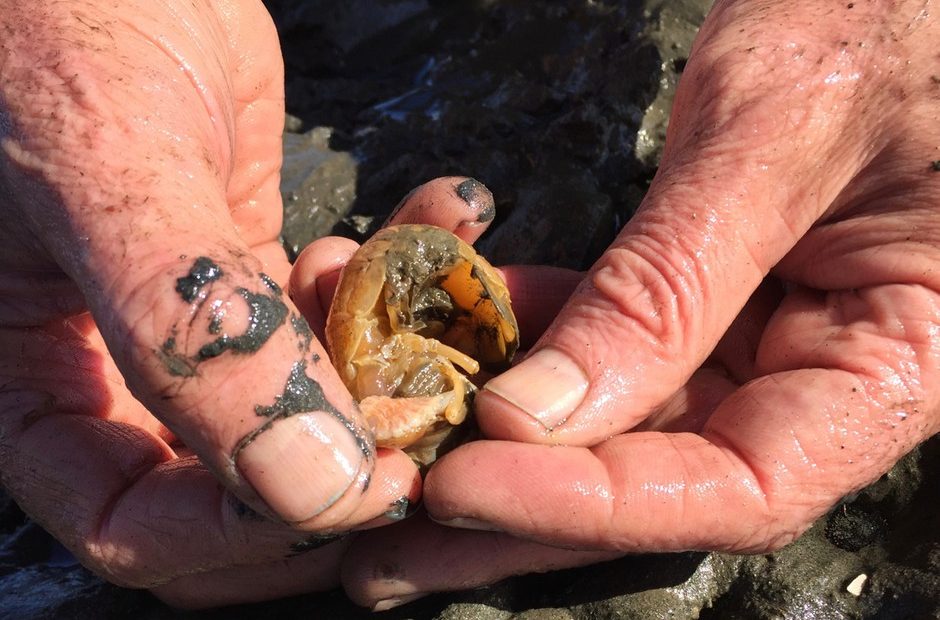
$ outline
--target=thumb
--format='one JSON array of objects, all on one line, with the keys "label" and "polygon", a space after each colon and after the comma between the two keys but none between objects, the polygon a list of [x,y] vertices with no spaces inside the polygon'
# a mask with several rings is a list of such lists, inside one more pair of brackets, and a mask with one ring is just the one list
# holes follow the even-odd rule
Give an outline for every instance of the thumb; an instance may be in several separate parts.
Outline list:
[{"label": "thumb", "polygon": [[[228,194],[234,137],[226,122],[234,115],[225,54],[210,47],[219,40],[203,7],[176,6],[187,13],[177,29],[156,4],[135,3],[135,17],[159,24],[162,44],[190,61],[184,64],[117,20],[110,31],[73,28],[74,16],[53,6],[47,13],[27,15],[28,33],[6,41],[4,63],[10,74],[0,93],[7,125],[0,162],[0,179],[11,191],[14,207],[29,223],[43,249],[79,287],[131,392],[244,500],[287,521],[331,528],[356,512],[364,520],[383,513],[394,498],[381,498],[383,484],[365,492],[378,458],[353,402],[305,321],[242,240],[228,210]],[[393,455],[384,461],[406,481],[414,476],[414,467]],[[371,502],[375,510],[365,516],[362,505]],[[103,10],[96,20],[112,24]],[[33,93],[46,93],[40,102]]]},{"label": "thumb", "polygon": [[[680,85],[661,167],[640,209],[593,268],[526,359],[487,384],[476,402],[481,426],[489,436],[552,443],[591,444],[636,425],[681,386],[704,361],[759,283],[830,205],[877,148],[872,110],[885,113],[873,100],[883,67],[871,67],[868,58],[847,54],[839,38],[797,32],[783,9],[749,15],[751,3],[726,3],[713,12],[702,29]],[[854,23],[838,16],[836,25],[820,16],[821,28],[852,28]],[[796,55],[792,43],[798,37],[803,44]]]}]

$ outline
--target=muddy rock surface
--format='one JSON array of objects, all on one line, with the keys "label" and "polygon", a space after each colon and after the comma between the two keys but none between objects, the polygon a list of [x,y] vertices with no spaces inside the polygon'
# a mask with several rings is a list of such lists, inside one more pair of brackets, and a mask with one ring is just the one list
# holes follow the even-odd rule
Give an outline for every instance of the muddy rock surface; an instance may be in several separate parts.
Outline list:
[{"label": "muddy rock surface", "polygon": [[[401,197],[414,186],[441,174],[468,174],[486,183],[497,197],[497,221],[477,247],[495,263],[530,262],[584,268],[594,260],[637,206],[655,169],[673,94],[697,27],[710,4],[707,0],[626,2],[574,0],[540,3],[504,0],[266,0],[278,24],[286,59],[288,124],[285,133],[285,163],[282,186],[285,211],[284,244],[292,256],[318,236],[337,233],[362,240],[378,228]],[[110,586],[91,575],[0,492],[0,618],[439,618],[447,620],[568,620],[620,618],[940,618],[940,515],[935,506],[940,480],[940,437],[935,437],[903,460],[887,475],[833,510],[800,539],[776,553],[762,556],[692,553],[636,556],[587,568],[516,578],[474,591],[436,595],[378,616],[354,607],[338,592],[200,613],[173,612],[145,593]]]},{"label": "muddy rock surface", "polygon": [[[287,63],[287,110],[296,118],[286,139],[288,156],[285,167],[286,244],[292,253],[326,230],[362,239],[379,227],[395,203],[417,184],[444,174],[468,174],[481,180],[495,193],[498,220],[479,247],[495,262],[547,263],[578,268],[589,266],[635,209],[654,171],[674,86],[707,2],[657,3],[554,2],[537,8],[523,2],[432,2],[359,0],[342,5],[330,2],[273,0],[268,4],[278,21]],[[351,32],[349,25],[366,14],[386,27],[366,34]],[[313,173],[311,164],[324,160],[335,170]],[[352,171],[335,163],[348,157],[356,163]],[[317,175],[316,185],[297,183]]]}]

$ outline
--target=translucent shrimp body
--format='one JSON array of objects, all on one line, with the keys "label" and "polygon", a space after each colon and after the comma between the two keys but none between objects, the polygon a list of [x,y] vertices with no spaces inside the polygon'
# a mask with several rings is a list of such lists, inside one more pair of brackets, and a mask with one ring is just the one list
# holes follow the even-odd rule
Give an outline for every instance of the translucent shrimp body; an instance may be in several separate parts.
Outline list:
[{"label": "translucent shrimp body", "polygon": [[466,243],[445,230],[431,226],[407,225],[384,228],[358,250],[344,269],[327,319],[326,337],[334,365],[373,428],[378,446],[404,448],[418,463],[427,464],[435,460],[439,446],[466,417],[476,388],[468,378],[482,368],[495,373],[507,366],[518,346],[518,327],[511,309],[508,291],[495,269]]}]

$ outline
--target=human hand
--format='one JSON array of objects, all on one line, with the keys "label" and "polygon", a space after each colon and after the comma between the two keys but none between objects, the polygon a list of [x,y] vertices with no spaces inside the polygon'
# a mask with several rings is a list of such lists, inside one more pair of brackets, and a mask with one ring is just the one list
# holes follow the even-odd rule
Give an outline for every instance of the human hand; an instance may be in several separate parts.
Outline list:
[{"label": "human hand", "polygon": [[[478,421],[488,436],[508,441],[481,441],[462,446],[434,465],[425,482],[425,504],[431,517],[447,524],[510,533],[455,531],[448,536],[410,524],[395,527],[396,537],[379,549],[361,544],[345,576],[346,587],[361,604],[386,606],[434,590],[471,587],[515,573],[584,563],[590,556],[536,545],[624,552],[702,549],[761,553],[787,544],[842,497],[884,474],[899,457],[938,430],[938,269],[940,161],[940,69],[934,52],[940,21],[919,3],[775,3],[744,0],[718,3],[703,26],[681,81],[662,164],[642,208],[587,276],[523,363],[490,382],[476,400]],[[563,285],[504,269],[511,290],[543,291]],[[427,559],[432,544],[437,557],[464,558],[458,575]],[[393,563],[397,573],[376,579],[375,568]]]},{"label": "human hand", "polygon": [[344,542],[295,557],[327,535],[387,523],[390,508],[418,499],[420,481],[412,462],[398,451],[375,450],[353,404],[305,321],[281,290],[290,268],[277,240],[281,222],[278,174],[283,123],[283,75],[276,33],[260,1],[213,4],[133,1],[107,7],[85,2],[0,2],[0,61],[4,78],[0,86],[0,249],[0,478],[17,502],[91,569],[116,584],[149,588],[173,603],[195,606],[254,600],[335,586]]},{"label": "human hand", "polygon": [[[352,543],[352,550],[343,561],[344,585],[355,601],[374,607],[377,612],[405,601],[398,598],[378,604],[361,594],[377,580],[394,584],[392,572],[402,557],[409,558],[421,580],[430,576],[448,585],[443,589],[454,589],[465,583],[469,587],[481,583],[480,575],[491,581],[501,574],[480,567],[495,546],[502,555],[515,548],[536,571],[551,566],[558,550],[508,537],[469,540],[478,532],[465,532],[429,523],[422,511],[403,523],[381,528],[378,535],[358,535]],[[392,213],[385,225],[418,224],[433,225],[450,231],[472,245],[487,229],[494,215],[493,197],[481,183],[465,177],[446,177],[433,180],[412,191]],[[340,273],[360,247],[354,240],[340,237],[326,237],[313,241],[298,257],[291,273],[292,296],[320,339],[324,339],[323,329],[339,282]],[[540,266],[515,266],[508,271],[515,277],[514,311],[521,324],[544,330],[545,324],[557,311],[581,275],[567,270]],[[548,280],[558,285],[554,290],[526,291],[526,283]],[[583,562],[609,558],[610,553],[585,552],[577,555]],[[564,561],[571,562],[575,554],[566,554]],[[374,561],[376,557],[383,558],[378,566]],[[483,373],[473,378],[478,384]]]}]

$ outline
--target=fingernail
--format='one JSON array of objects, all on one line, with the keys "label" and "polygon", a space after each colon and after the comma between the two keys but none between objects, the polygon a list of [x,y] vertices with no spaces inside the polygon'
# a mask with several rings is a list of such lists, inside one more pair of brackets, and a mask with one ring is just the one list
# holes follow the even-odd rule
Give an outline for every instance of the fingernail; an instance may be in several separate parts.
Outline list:
[{"label": "fingernail", "polygon": [[466,517],[459,517],[446,520],[438,520],[431,517],[432,520],[441,525],[461,529],[496,532],[502,532],[502,530],[489,523],[475,519]]},{"label": "fingernail", "polygon": [[372,611],[375,612],[383,612],[414,601],[427,595],[428,594],[421,592],[423,593],[415,593],[387,599],[380,601],[373,606]]},{"label": "fingernail", "polygon": [[237,465],[242,474],[273,511],[287,522],[302,522],[320,514],[336,502],[352,485],[361,466],[363,455],[356,438],[340,420],[327,412],[311,412],[277,420],[242,449],[237,456]]},{"label": "fingernail", "polygon": [[589,382],[582,369],[566,355],[557,349],[547,347],[537,351],[518,365],[490,380],[484,388],[527,413],[548,429],[558,426],[580,405],[588,390]]}]

